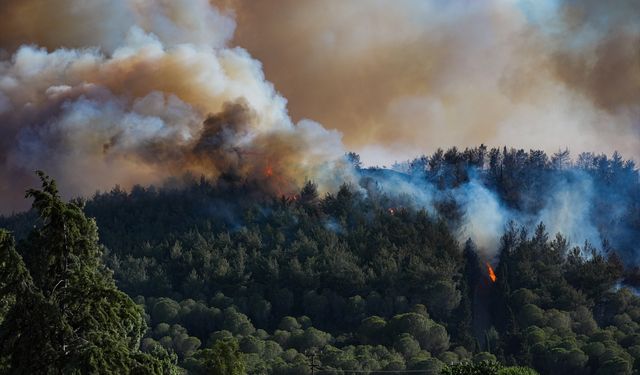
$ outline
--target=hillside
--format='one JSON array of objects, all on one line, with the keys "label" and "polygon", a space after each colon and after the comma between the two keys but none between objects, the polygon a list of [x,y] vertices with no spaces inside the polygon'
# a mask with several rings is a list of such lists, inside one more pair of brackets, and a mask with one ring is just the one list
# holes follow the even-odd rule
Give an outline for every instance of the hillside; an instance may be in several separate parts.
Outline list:
[{"label": "hillside", "polygon": [[[148,328],[140,348],[151,353],[161,348],[177,356],[178,365],[195,373],[202,368],[203,350],[226,338],[236,342],[249,373],[310,374],[312,363],[328,373],[352,370],[420,370],[437,375],[449,364],[467,361],[497,360],[503,364],[529,366],[545,374],[631,374],[640,369],[640,299],[631,288],[638,282],[635,248],[640,232],[638,173],[633,162],[583,153],[573,163],[565,152],[549,156],[536,151],[488,149],[482,147],[460,151],[452,149],[395,166],[394,170],[360,168],[356,155],[349,155],[360,171],[359,185],[343,185],[338,191],[321,194],[310,181],[297,194],[277,197],[261,191],[260,185],[230,176],[215,183],[190,177],[158,187],[134,187],[129,193],[118,188],[81,202],[85,213],[96,220],[104,249],[103,260],[112,271],[118,286],[145,309]],[[18,238],[23,238],[35,219],[33,212],[0,218],[0,227],[11,229]],[[567,190],[577,195],[569,207],[553,207]],[[536,221],[566,213],[577,224]],[[495,215],[502,215],[500,232],[494,231]],[[573,229],[571,239],[555,229]]]}]

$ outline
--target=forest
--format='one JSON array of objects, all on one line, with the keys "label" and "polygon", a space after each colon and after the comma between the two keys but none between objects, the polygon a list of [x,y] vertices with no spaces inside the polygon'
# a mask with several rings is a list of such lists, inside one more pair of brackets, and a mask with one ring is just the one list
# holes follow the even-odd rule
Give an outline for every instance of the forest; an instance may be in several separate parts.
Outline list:
[{"label": "forest", "polygon": [[39,171],[43,187],[27,191],[33,210],[0,217],[0,314],[0,369],[7,373],[95,373],[108,370],[115,374],[354,374],[359,373],[476,374],[640,374],[640,277],[638,245],[640,241],[640,180],[636,164],[615,152],[612,156],[584,153],[572,157],[567,150],[548,155],[544,151],[481,147],[442,150],[388,167],[363,167],[357,154],[345,155],[358,175],[358,183],[344,183],[337,191],[321,192],[312,180],[292,194],[272,195],[261,189],[260,183],[225,173],[216,180],[189,175],[170,180],[161,186],[135,186],[129,190],[118,188],[65,202],[52,179]]}]

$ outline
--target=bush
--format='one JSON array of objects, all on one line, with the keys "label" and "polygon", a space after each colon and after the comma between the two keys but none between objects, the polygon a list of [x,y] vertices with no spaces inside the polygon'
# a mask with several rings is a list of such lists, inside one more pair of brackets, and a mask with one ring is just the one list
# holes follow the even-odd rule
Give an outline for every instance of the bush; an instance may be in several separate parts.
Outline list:
[{"label": "bush", "polygon": [[499,362],[495,361],[481,361],[476,363],[468,362],[463,362],[453,365],[447,366],[443,369],[442,374],[445,375],[497,375],[502,368],[502,366]]},{"label": "bush", "polygon": [[530,368],[524,367],[508,367],[502,369],[498,371],[497,375],[538,375],[538,373],[534,370]]}]

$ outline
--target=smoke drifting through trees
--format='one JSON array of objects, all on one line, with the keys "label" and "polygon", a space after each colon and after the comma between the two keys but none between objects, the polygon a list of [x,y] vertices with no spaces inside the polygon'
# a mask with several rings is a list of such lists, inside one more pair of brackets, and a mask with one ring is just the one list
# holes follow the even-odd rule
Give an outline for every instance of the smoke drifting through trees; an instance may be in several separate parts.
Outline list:
[{"label": "smoke drifting through trees", "polygon": [[[230,46],[236,25],[233,17],[202,0],[186,2],[117,0],[86,3],[76,0],[2,2],[0,14],[11,20],[0,27],[0,45],[5,49],[0,66],[0,211],[23,209],[22,191],[33,184],[32,170],[43,169],[58,179],[62,190],[74,195],[90,195],[97,189],[155,183],[189,172],[215,179],[224,173],[261,183],[268,193],[289,194],[309,179],[319,184],[321,191],[335,191],[342,182],[358,183],[358,175],[345,160],[341,134],[306,119],[294,124],[287,112],[287,102],[265,78],[261,64],[241,48]],[[285,65],[297,82],[281,85],[294,99],[310,97],[317,109],[294,105],[294,113],[309,109],[309,115],[336,126],[335,119],[342,120],[348,141],[355,146],[402,143],[404,149],[486,141],[519,145],[527,139],[538,147],[554,148],[569,143],[579,150],[617,147],[635,152],[640,149],[633,125],[638,116],[636,67],[633,51],[624,48],[625,43],[637,43],[639,33],[627,16],[638,13],[635,5],[599,20],[596,3],[556,3],[547,9],[538,5],[494,2],[469,5],[422,2],[375,3],[366,7],[366,18],[354,16],[353,6],[328,2],[316,23],[299,32],[287,52],[293,58]],[[588,240],[598,245],[604,236],[592,220],[594,193],[591,178],[578,170],[547,177],[548,193],[533,206],[516,207],[507,195],[473,175],[462,183],[440,187],[437,181],[386,175],[377,182],[387,194],[410,193],[412,204],[434,210],[449,198],[464,212],[460,240],[470,236],[490,255],[496,251],[500,234],[511,219],[528,224],[544,220],[551,232],[562,231],[576,243]],[[273,52],[280,35],[266,37],[267,51],[260,49],[241,27],[257,27],[280,17],[266,11],[262,20],[247,12],[264,9],[260,3],[252,10],[234,1],[223,4],[236,11],[240,24],[238,39],[273,67]],[[325,42],[310,44],[318,65],[293,64],[310,51],[298,49],[313,37]],[[294,3],[288,9],[302,9],[293,22],[303,20],[319,3]],[[379,24],[373,35],[350,32],[372,23]],[[353,15],[353,28],[342,29],[339,15]],[[332,84],[337,80],[360,91],[344,91]],[[325,33],[326,24],[340,24],[339,32]],[[349,96],[353,102],[337,103],[338,92]],[[391,21],[407,26],[401,31],[388,27]],[[421,17],[432,21],[437,14],[440,20],[427,28]],[[269,74],[279,80],[284,71],[270,69]],[[608,71],[617,79],[604,82],[601,77]],[[415,62],[426,63],[419,69],[404,69]],[[573,34],[590,38],[576,45]],[[499,50],[489,66],[485,55]],[[479,38],[489,26],[493,33],[485,39]],[[556,14],[564,15],[561,24],[554,23]],[[381,126],[391,118],[395,127]],[[466,173],[482,170],[471,166]],[[438,156],[428,161],[436,166]],[[419,19],[407,20],[415,12]],[[375,57],[392,56],[390,61]]]},{"label": "smoke drifting through trees", "polygon": [[604,251],[615,250],[629,263],[636,263],[638,259],[635,248],[640,227],[640,180],[634,161],[626,161],[617,153],[611,157],[582,152],[572,161],[567,150],[549,156],[540,150],[490,149],[482,146],[461,151],[454,148],[393,166],[400,173],[386,170],[362,170],[365,179],[373,180],[362,184],[368,194],[379,195],[383,193],[400,200],[397,204],[417,208],[424,207],[431,212],[438,212],[450,221],[461,243],[470,238],[478,245],[478,249],[486,259],[492,259],[501,247],[500,238],[511,222],[532,232],[541,221],[552,235],[562,234],[571,246],[589,244]]}]

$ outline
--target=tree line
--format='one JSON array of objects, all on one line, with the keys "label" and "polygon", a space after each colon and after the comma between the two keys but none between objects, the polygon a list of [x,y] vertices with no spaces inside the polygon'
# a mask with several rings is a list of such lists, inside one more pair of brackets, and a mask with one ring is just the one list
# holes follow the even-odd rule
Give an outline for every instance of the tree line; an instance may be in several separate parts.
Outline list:
[{"label": "tree line", "polygon": [[[2,329],[2,367],[16,371],[36,373],[42,369],[22,367],[43,364],[82,373],[117,366],[128,369],[119,373],[194,373],[311,374],[311,357],[324,373],[344,374],[349,371],[420,370],[430,374],[503,373],[533,373],[522,365],[546,374],[633,374],[640,370],[640,301],[632,287],[637,279],[631,242],[638,224],[638,176],[634,163],[619,158],[584,154],[572,162],[564,152],[548,157],[544,152],[478,148],[459,151],[455,148],[394,166],[401,174],[421,179],[446,192],[476,177],[513,208],[536,211],[536,200],[554,180],[578,173],[590,176],[601,202],[594,202],[594,219],[610,236],[608,243],[572,245],[562,234],[549,233],[542,222],[531,228],[513,223],[504,229],[495,261],[496,283],[488,281],[484,257],[472,241],[459,242],[457,226],[464,214],[454,202],[441,201],[433,211],[409,204],[410,196],[371,190],[370,179],[382,178],[363,170],[362,186],[343,185],[338,191],[322,195],[311,181],[293,198],[261,195],[257,185],[230,177],[213,182],[189,176],[161,187],[134,187],[130,192],[117,188],[88,199],[62,202],[52,181],[43,176],[43,190],[30,190],[34,211],[0,219],[0,225],[12,232],[2,232]],[[615,199],[627,203],[612,222],[604,211],[606,202]],[[25,333],[37,323],[47,328],[47,339]]]}]

